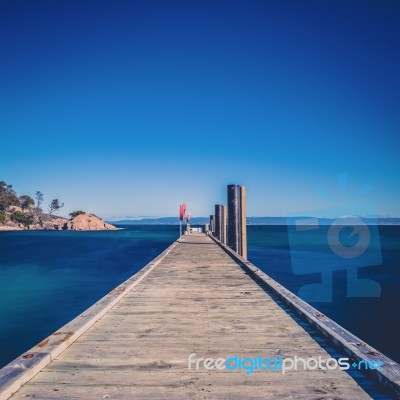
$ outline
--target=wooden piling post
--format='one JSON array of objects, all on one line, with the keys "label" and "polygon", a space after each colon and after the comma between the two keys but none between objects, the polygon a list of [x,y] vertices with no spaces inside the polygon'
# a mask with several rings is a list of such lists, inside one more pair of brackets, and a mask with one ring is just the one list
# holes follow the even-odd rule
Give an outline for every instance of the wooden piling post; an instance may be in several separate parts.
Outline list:
[{"label": "wooden piling post", "polygon": [[228,246],[243,257],[247,259],[247,240],[246,217],[246,188],[239,185],[227,185],[228,211]]},{"label": "wooden piling post", "polygon": [[241,211],[240,201],[241,191],[239,185],[228,185],[227,188],[228,215],[228,246],[236,252],[240,254],[241,250],[241,237],[240,233],[241,229],[241,221],[240,217]]},{"label": "wooden piling post", "polygon": [[223,223],[222,218],[222,208],[223,206],[219,204],[216,204],[215,207],[215,235],[214,235],[218,240],[222,242],[222,231],[223,231],[222,227]]},{"label": "wooden piling post", "polygon": [[241,190],[241,256],[246,259],[247,259],[247,228],[246,224],[247,220],[246,207],[246,187],[242,185]]},{"label": "wooden piling post", "polygon": [[221,227],[221,242],[224,244],[226,244],[226,233],[227,217],[227,213],[226,206],[224,205],[222,205],[221,214],[222,218],[221,219],[222,226]]},{"label": "wooden piling post", "polygon": [[210,230],[213,235],[215,232],[215,217],[214,215],[210,215]]}]

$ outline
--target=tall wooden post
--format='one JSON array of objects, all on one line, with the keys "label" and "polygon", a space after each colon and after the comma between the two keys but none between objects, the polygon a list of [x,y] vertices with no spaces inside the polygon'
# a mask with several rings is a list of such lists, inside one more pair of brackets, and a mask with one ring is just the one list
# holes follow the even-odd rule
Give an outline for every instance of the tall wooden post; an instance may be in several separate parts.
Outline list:
[{"label": "tall wooden post", "polygon": [[223,206],[219,204],[216,204],[215,207],[215,236],[218,240],[222,242],[222,224],[223,226],[222,217],[222,208]]},{"label": "tall wooden post", "polygon": [[247,220],[246,209],[246,187],[242,185],[241,190],[241,254],[243,258],[247,259],[247,228],[246,224]]},{"label": "tall wooden post", "polygon": [[221,237],[221,242],[224,244],[226,244],[226,233],[227,217],[227,213],[226,206],[224,205],[222,205],[222,210],[221,208],[222,213],[221,224],[222,222]]},{"label": "tall wooden post", "polygon": [[240,216],[241,210],[240,201],[241,191],[239,185],[228,185],[227,188],[228,212],[228,246],[232,248],[235,251],[240,254],[241,250],[241,237],[240,233],[241,229],[241,221]]},{"label": "tall wooden post", "polygon": [[213,235],[214,235],[215,231],[215,217],[214,215],[210,215],[210,230]]},{"label": "tall wooden post", "polygon": [[228,211],[228,246],[245,258],[247,258],[247,240],[246,217],[246,188],[239,185],[227,185]]}]

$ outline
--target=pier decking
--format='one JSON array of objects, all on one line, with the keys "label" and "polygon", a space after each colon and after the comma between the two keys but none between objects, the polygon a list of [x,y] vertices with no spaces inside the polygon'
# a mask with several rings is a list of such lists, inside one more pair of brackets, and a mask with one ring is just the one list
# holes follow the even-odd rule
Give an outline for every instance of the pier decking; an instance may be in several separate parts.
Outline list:
[{"label": "pier decking", "polygon": [[370,398],[348,374],[340,370],[289,371],[284,375],[279,371],[257,371],[247,376],[244,371],[223,371],[188,368],[188,356],[195,352],[197,357],[228,357],[236,355],[243,357],[276,357],[280,355],[287,357],[330,357],[265,291],[254,282],[222,248],[206,235],[196,234],[186,237],[184,242],[175,244],[156,266],[111,309],[13,395],[11,399],[84,399],[152,399],[169,398],[206,399],[210,398],[241,399],[289,398],[302,399],[365,399]]}]

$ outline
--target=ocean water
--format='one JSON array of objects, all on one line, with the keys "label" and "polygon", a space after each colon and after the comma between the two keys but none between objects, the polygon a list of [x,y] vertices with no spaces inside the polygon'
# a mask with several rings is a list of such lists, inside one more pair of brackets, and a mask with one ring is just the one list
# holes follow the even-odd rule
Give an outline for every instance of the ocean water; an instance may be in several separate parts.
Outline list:
[{"label": "ocean water", "polygon": [[[380,285],[381,291],[379,297],[370,297],[372,293],[367,292],[361,297],[349,297],[347,293],[347,271],[343,265],[332,272],[332,300],[309,302],[313,306],[378,350],[396,361],[400,363],[400,343],[399,339],[400,322],[400,226],[379,226],[379,240],[372,241],[372,251],[366,251],[362,258],[358,270],[358,277],[373,280]],[[294,227],[278,226],[248,226],[248,257],[250,261],[274,279],[297,295],[303,285],[321,282],[321,274],[316,270],[329,267],[333,269],[332,264],[337,260],[338,264],[344,262],[333,255],[327,243],[328,226],[322,226],[305,239],[299,251],[298,245],[293,248],[290,236],[293,232]],[[305,273],[299,269],[297,264],[299,259],[309,267],[309,273]],[[380,265],[375,265],[379,252],[381,256]]]},{"label": "ocean water", "polygon": [[[99,232],[36,231],[0,232],[0,367],[5,365],[82,312],[119,284],[136,272],[171,244],[179,235],[179,226],[160,226],[126,226],[124,230]],[[400,226],[381,226],[379,230],[381,251],[383,258],[383,265],[360,268],[359,276],[372,279],[379,283],[382,289],[381,297],[374,298],[349,298],[346,294],[346,270],[338,270],[333,273],[333,301],[312,303],[319,310],[391,358],[400,361],[400,343],[397,339],[400,326]],[[273,278],[297,294],[303,284],[320,282],[320,273],[294,275],[292,264],[293,249],[290,248],[287,226],[248,226],[248,240],[249,260]],[[330,252],[326,245],[326,227],[321,227],[312,238],[302,245],[302,255],[312,259],[326,260]]]},{"label": "ocean water", "polygon": [[140,269],[170,245],[179,235],[179,226],[131,226],[124,230],[88,232],[56,231],[30,231],[0,232],[0,368],[39,342],[75,317]]}]

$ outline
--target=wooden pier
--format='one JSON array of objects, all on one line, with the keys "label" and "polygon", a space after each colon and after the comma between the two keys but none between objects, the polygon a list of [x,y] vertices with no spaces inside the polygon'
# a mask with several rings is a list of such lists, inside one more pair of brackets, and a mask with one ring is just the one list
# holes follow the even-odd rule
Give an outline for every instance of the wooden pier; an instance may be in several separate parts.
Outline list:
[{"label": "wooden pier", "polygon": [[[257,283],[257,274],[262,280],[262,273],[252,266],[252,272],[245,261],[205,234],[192,234],[175,243],[151,263],[84,313],[0,371],[0,398],[29,399],[244,399],[367,399],[371,397],[345,372],[340,370],[290,370],[283,375],[280,371],[256,371],[249,375],[241,371],[195,369],[195,363],[188,369],[188,356],[196,352],[195,359],[201,357],[226,358],[236,355],[243,357],[315,357],[330,358],[329,354]],[[392,364],[392,373],[398,373],[398,364]],[[301,301],[294,296],[292,300],[301,308]],[[353,342],[355,355],[360,350]]]}]

